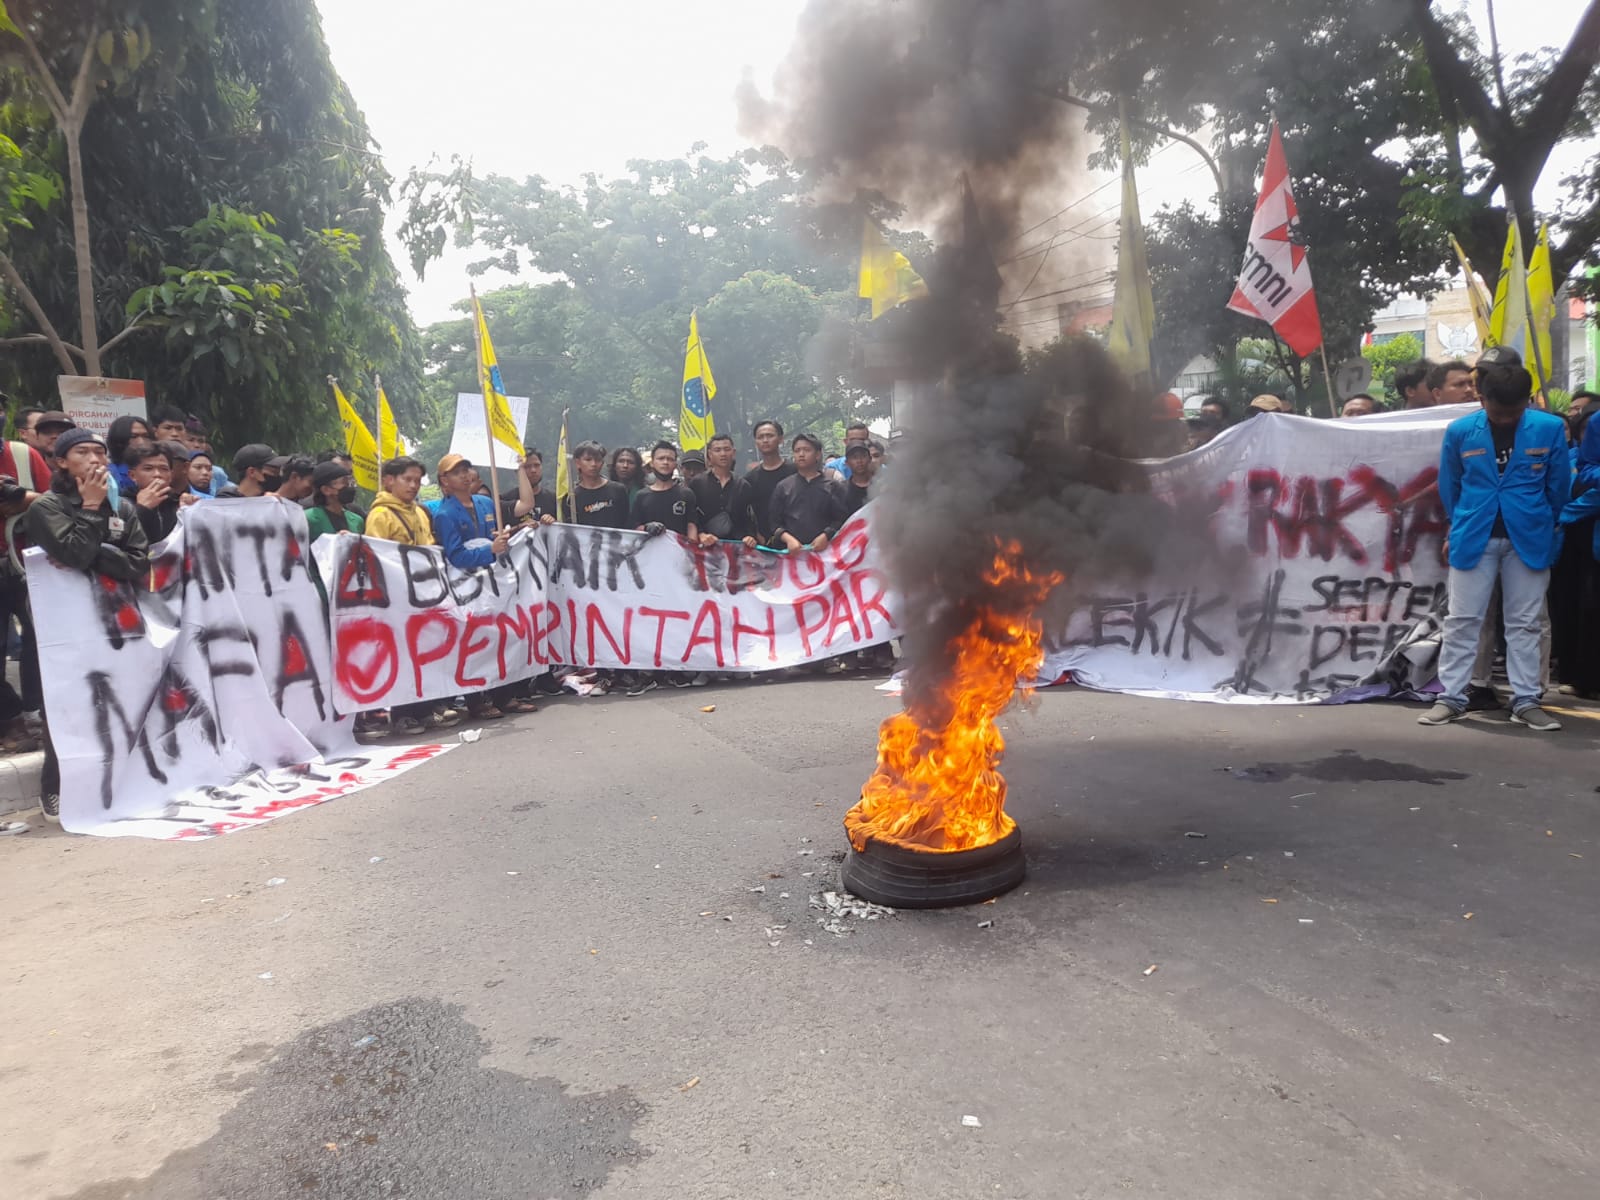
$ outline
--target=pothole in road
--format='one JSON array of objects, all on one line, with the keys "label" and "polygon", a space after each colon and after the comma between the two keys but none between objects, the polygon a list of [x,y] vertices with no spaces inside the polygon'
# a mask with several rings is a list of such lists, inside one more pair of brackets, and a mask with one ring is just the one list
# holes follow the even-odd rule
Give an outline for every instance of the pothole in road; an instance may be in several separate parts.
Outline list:
[{"label": "pothole in road", "polygon": [[173,1154],[147,1179],[103,1182],[77,1192],[68,1200],[278,1200],[299,1194],[353,1200],[471,1196],[478,1200],[586,1195],[601,1186],[616,1167],[631,1165],[645,1153],[631,1134],[644,1109],[627,1089],[577,1096],[552,1077],[529,1078],[479,1065],[489,1046],[456,1006],[416,997],[370,1008],[343,1020],[307,1031],[238,1080],[248,1091],[208,1141]]}]

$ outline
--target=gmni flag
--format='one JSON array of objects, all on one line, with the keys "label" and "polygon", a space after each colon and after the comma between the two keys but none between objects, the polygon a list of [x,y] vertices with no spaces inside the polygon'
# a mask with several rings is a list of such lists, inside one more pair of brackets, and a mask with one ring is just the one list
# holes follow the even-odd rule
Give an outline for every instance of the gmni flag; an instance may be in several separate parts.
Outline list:
[{"label": "gmni flag", "polygon": [[1293,197],[1278,125],[1273,121],[1262,186],[1253,217],[1241,272],[1226,308],[1267,322],[1298,357],[1307,357],[1322,344],[1322,334],[1305,245],[1300,234],[1298,210]]},{"label": "gmni flag", "polygon": [[716,431],[711,405],[716,393],[716,385],[700,339],[696,311],[692,311],[687,342],[681,393],[681,407],[679,425],[679,443],[682,451],[703,450]]}]

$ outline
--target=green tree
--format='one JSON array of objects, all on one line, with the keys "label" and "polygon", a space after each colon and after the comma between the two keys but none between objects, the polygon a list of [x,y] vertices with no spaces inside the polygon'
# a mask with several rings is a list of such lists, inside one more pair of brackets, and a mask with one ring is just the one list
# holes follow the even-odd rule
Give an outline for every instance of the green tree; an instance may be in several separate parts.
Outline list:
[{"label": "green tree", "polygon": [[1381,391],[1382,398],[1392,405],[1398,405],[1402,400],[1394,386],[1394,379],[1397,368],[1417,362],[1423,357],[1424,348],[1414,335],[1402,334],[1387,341],[1363,346],[1361,354],[1373,366],[1373,381],[1369,391]]},{"label": "green tree", "polygon": [[[16,280],[7,275],[11,304],[0,296],[0,332],[25,345],[0,366],[12,391],[30,397],[50,395],[60,365],[26,344],[49,345],[46,328],[73,329],[80,305],[79,266],[89,263],[97,329],[118,331],[99,346],[106,371],[144,380],[150,397],[201,414],[223,446],[260,438],[309,448],[332,443],[338,428],[324,377],[333,373],[350,386],[379,370],[406,431],[420,426],[421,353],[382,231],[390,184],[360,113],[331,64],[312,0],[199,0],[183,5],[123,6],[165,14],[177,32],[151,32],[149,55],[106,77],[81,129],[81,173],[92,255],[78,255],[77,221],[61,204],[24,202],[29,228],[0,231]],[[17,143],[25,165],[64,174],[62,142],[32,76],[17,68],[0,74],[0,131]],[[60,29],[92,28],[115,4],[25,1],[30,12],[65,14]],[[201,42],[205,53],[172,50]],[[65,46],[78,44],[48,23]],[[15,19],[25,2],[8,0]]]},{"label": "green tree", "polygon": [[[481,297],[507,386],[531,396],[530,437],[552,447],[562,411],[570,408],[572,438],[595,437],[608,445],[639,444],[675,433],[688,320],[695,308],[719,390],[714,407],[720,426],[748,447],[750,423],[771,414],[790,427],[877,414],[876,402],[842,382],[860,322],[853,286],[857,232],[848,245],[824,231],[839,215],[807,204],[803,179],[774,151],[750,151],[728,158],[631,162],[625,176],[609,181],[590,175],[580,188],[560,188],[541,179],[474,178],[464,165],[411,177],[402,191],[409,205],[402,233],[420,273],[450,240],[486,252],[476,266],[535,271],[554,282],[500,290]],[[425,331],[433,403],[453,405],[455,391],[476,392],[470,327],[461,319]]]},{"label": "green tree", "polygon": [[[1520,60],[1498,89],[1494,54],[1485,54],[1465,18],[1439,16],[1427,0],[1356,0],[1336,5],[1280,0],[1203,0],[1174,21],[1162,0],[1121,0],[1096,9],[1093,36],[1077,39],[1063,51],[1064,79],[1050,93],[1092,110],[1091,125],[1105,135],[1097,161],[1108,166],[1116,157],[1116,100],[1126,97],[1137,120],[1136,137],[1145,149],[1175,134],[1199,146],[1217,172],[1220,212],[1214,219],[1191,211],[1151,219],[1152,274],[1163,259],[1167,284],[1178,289],[1164,304],[1158,282],[1158,356],[1170,364],[1202,352],[1224,354],[1241,329],[1221,310],[1240,260],[1271,119],[1281,123],[1331,360],[1353,352],[1375,313],[1400,293],[1429,292],[1452,263],[1446,234],[1454,233],[1493,281],[1505,235],[1505,208],[1492,203],[1496,187],[1507,183],[1519,215],[1531,221],[1531,191],[1555,145],[1592,134],[1598,103],[1594,69],[1600,50],[1600,0],[1587,0],[1568,46]],[[1554,221],[1556,274],[1563,279],[1600,237],[1600,162],[1598,157]],[[1320,392],[1312,364],[1295,363],[1290,375],[1302,394]]]}]

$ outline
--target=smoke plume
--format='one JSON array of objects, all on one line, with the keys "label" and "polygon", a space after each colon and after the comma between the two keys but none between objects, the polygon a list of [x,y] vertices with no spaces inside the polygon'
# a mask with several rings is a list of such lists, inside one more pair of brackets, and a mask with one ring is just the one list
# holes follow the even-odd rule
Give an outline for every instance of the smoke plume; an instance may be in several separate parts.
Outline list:
[{"label": "smoke plume", "polygon": [[1080,337],[1028,356],[1001,330],[995,248],[1014,244],[1024,213],[1054,210],[1084,189],[1070,178],[1085,156],[1070,111],[1038,86],[1057,79],[1089,5],[1053,0],[813,0],[800,21],[798,38],[769,98],[747,90],[740,98],[744,130],[777,145],[813,172],[820,201],[858,205],[876,194],[930,221],[940,247],[932,263],[916,263],[931,292],[871,324],[872,356],[900,363],[898,374],[929,383],[895,452],[879,512],[882,545],[907,612],[908,709],[938,707],[936,686],[952,670],[953,639],[980,609],[1007,607],[984,580],[1000,544],[1018,545],[1030,569],[1063,573],[1068,584],[1056,602],[1067,604],[1074,579],[1146,574],[1154,559],[1204,542],[1173,528],[1173,512],[1144,495],[1145,473],[1128,460],[1148,455],[1148,397],[1135,396],[1096,342]]}]

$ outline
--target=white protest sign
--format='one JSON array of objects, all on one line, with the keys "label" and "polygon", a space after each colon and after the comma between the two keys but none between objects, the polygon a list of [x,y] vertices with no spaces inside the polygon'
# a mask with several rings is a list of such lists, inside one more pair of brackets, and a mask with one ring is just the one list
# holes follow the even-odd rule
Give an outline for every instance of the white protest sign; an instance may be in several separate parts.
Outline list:
[{"label": "white protest sign", "polygon": [[103,438],[116,418],[126,415],[147,419],[144,382],[140,381],[69,375],[58,377],[58,385],[64,414],[81,427],[90,430]]},{"label": "white protest sign", "polygon": [[704,549],[676,537],[570,525],[541,526],[520,531],[495,567],[465,572],[449,566],[436,547],[413,547],[346,534],[320,540],[315,551],[330,597],[335,705],[343,713],[459,694],[542,673],[552,665],[675,671],[752,672],[812,662],[898,637],[898,602],[890,593],[870,536],[869,506],[845,525],[826,551],[773,554],[726,542]]},{"label": "white protest sign", "polygon": [[178,531],[152,550],[149,581],[129,585],[58,566],[37,548],[25,555],[30,599],[36,614],[44,686],[52,736],[61,763],[61,823],[72,832],[159,837],[203,837],[252,824],[369,784],[420,759],[399,753],[369,755],[352,740],[349,721],[337,718],[331,703],[327,630],[321,599],[309,575],[306,520],[300,507],[270,499],[214,501],[186,509]]},{"label": "white protest sign", "polygon": [[[478,467],[487,467],[490,453],[483,398],[481,394],[458,394],[454,427],[449,452],[462,455]],[[530,399],[526,397],[511,396],[507,399],[519,437],[525,440]],[[497,443],[494,452],[497,468],[508,469],[515,466],[515,456],[508,447]],[[431,476],[436,464],[425,464]]]},{"label": "white protest sign", "polygon": [[1270,414],[1250,419],[1188,455],[1147,465],[1153,494],[1171,506],[1174,522],[1210,546],[1211,572],[1137,579],[1078,580],[1069,619],[1046,630],[1047,656],[1039,678],[1049,680],[1068,670],[1089,687],[1175,698],[1256,702],[1306,702],[1324,699],[1362,682],[1443,599],[1448,583],[1442,543],[1449,524],[1436,487],[1444,427],[1476,406],[1454,406],[1338,421]]}]

